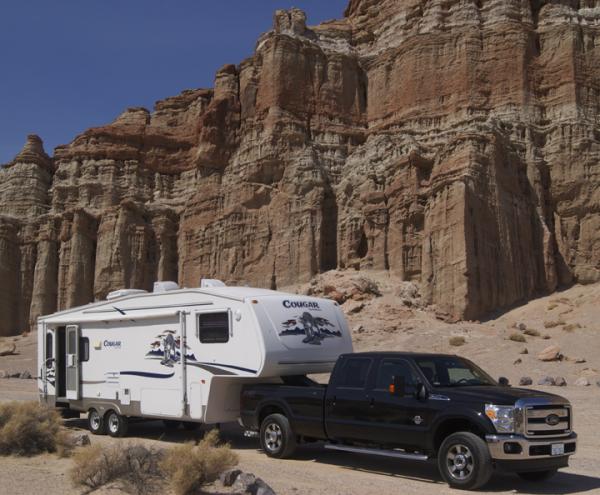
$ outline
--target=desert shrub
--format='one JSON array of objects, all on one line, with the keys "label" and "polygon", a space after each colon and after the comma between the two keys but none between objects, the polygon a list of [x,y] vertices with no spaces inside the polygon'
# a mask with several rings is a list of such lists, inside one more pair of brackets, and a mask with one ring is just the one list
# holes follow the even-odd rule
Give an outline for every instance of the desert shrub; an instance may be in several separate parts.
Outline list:
[{"label": "desert shrub", "polygon": [[186,495],[198,492],[206,484],[215,481],[222,472],[238,464],[238,457],[230,448],[228,444],[218,445],[219,439],[217,430],[212,430],[196,445],[189,443],[174,447],[166,452],[161,465],[162,470],[169,479],[173,490],[178,495]]},{"label": "desert shrub", "polygon": [[359,277],[355,279],[354,278],[353,283],[355,287],[360,293],[365,294],[369,294],[378,297],[382,295],[378,285],[375,281],[365,277]]},{"label": "desert shrub", "polygon": [[558,326],[565,325],[565,322],[562,320],[550,320],[544,322],[544,327],[548,329],[549,328],[554,328]]},{"label": "desert shrub", "polygon": [[568,324],[563,327],[563,330],[567,332],[572,332],[577,329],[581,328],[581,325],[579,324]]},{"label": "desert shrub", "polygon": [[511,334],[510,333],[509,340],[522,343],[526,342],[526,339],[524,335],[520,333],[516,332],[515,332]]},{"label": "desert shrub", "polygon": [[523,331],[524,334],[529,336],[538,337],[541,335],[539,331],[535,329],[531,329],[529,328]]},{"label": "desert shrub", "polygon": [[34,402],[9,402],[0,404],[0,455],[13,455],[28,456],[48,452],[57,452],[62,455],[66,454],[70,450],[68,436],[61,426],[61,418],[57,411]]},{"label": "desert shrub", "polygon": [[463,345],[466,343],[466,339],[464,337],[460,336],[454,336],[449,339],[449,343],[451,346],[455,346],[458,347]]},{"label": "desert shrub", "polygon": [[122,489],[128,493],[141,494],[151,492],[153,487],[157,486],[156,480],[160,478],[161,474],[159,464],[163,452],[137,444],[128,444],[130,445],[107,446],[93,445],[80,450],[74,455],[74,465],[70,472],[71,481],[76,485],[83,486],[93,490],[97,489],[109,483],[116,482],[120,483]]}]

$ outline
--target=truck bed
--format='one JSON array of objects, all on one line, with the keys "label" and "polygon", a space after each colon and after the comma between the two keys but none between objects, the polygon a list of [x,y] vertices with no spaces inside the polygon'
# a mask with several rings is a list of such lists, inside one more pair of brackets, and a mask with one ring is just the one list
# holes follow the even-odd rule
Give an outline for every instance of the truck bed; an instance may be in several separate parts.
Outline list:
[{"label": "truck bed", "polygon": [[293,430],[300,436],[316,439],[326,439],[324,427],[324,403],[327,386],[308,380],[300,384],[273,384],[245,385],[242,390],[241,397],[241,420],[248,429],[259,430],[263,418],[268,414],[282,412],[289,420]]}]

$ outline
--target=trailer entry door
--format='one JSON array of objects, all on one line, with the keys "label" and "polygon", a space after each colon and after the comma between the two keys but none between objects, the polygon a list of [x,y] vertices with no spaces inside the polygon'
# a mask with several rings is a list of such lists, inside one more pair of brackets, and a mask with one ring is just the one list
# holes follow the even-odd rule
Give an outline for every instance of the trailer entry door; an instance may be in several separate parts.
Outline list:
[{"label": "trailer entry door", "polygon": [[66,327],[66,395],[67,399],[75,400],[79,399],[80,386],[79,373],[79,327],[75,325],[70,325]]}]

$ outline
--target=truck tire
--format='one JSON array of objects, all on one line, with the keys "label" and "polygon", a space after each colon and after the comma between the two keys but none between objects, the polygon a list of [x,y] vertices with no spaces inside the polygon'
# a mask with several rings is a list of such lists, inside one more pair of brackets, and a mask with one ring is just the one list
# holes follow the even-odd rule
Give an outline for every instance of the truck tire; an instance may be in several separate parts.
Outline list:
[{"label": "truck tire", "polygon": [[126,435],[128,428],[128,418],[117,413],[116,411],[112,410],[105,416],[106,427],[108,434],[113,437],[123,437]]},{"label": "truck tire", "polygon": [[489,450],[484,440],[471,432],[458,432],[447,437],[443,442],[438,453],[438,468],[443,479],[453,488],[468,490],[476,490],[488,482],[493,472],[493,467]]},{"label": "truck tire", "polygon": [[88,416],[87,420],[88,424],[88,428],[91,433],[95,435],[102,435],[106,434],[106,426],[104,420],[102,416],[97,410],[92,408],[88,412]]},{"label": "truck tire", "polygon": [[295,436],[292,430],[288,419],[283,414],[271,414],[264,419],[261,425],[260,434],[260,440],[261,446],[264,451],[269,457],[282,459],[291,457],[297,448],[297,444]]},{"label": "truck tire", "polygon": [[558,469],[551,469],[549,470],[533,472],[523,472],[517,473],[522,480],[533,482],[539,482],[547,480],[553,477],[557,473]]}]

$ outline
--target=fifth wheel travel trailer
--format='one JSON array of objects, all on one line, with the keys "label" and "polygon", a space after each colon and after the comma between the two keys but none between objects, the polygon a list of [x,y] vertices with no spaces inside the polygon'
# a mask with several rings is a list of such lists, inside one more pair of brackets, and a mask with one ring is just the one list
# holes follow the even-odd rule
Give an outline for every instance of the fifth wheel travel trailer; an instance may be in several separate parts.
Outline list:
[{"label": "fifth wheel travel trailer", "polygon": [[139,290],[120,290],[108,295],[107,300],[41,317],[38,321],[38,385],[40,401],[63,411],[66,415],[87,412],[91,432],[122,436],[127,432],[128,418],[152,418],[192,425],[196,423],[214,424],[239,420],[239,393],[244,383],[278,382],[283,377],[330,372],[339,355],[352,351],[351,336],[342,311],[335,301],[248,287],[228,287],[216,280],[203,280],[200,289],[181,289],[173,282],[157,282],[152,293]]}]

